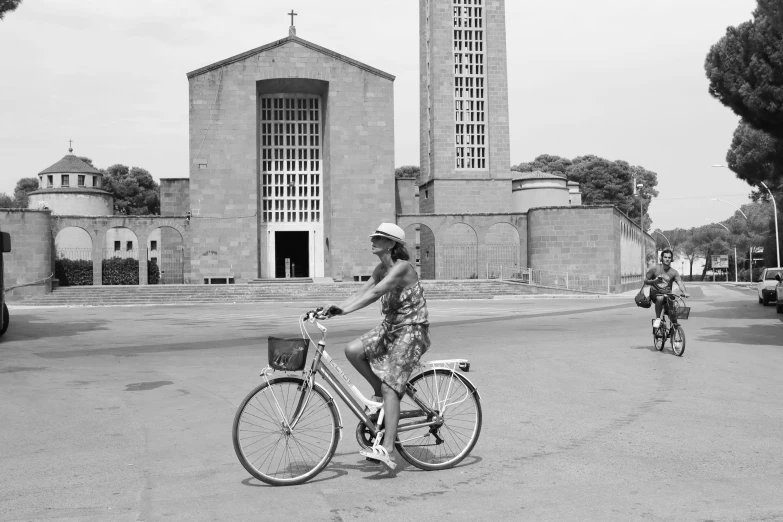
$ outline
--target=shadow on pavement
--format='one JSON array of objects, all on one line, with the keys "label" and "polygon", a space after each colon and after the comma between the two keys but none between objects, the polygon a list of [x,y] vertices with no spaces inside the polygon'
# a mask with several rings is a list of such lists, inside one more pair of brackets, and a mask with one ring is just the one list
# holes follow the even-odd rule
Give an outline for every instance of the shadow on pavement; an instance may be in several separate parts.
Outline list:
[{"label": "shadow on pavement", "polygon": [[[708,307],[704,308],[696,307],[691,307],[691,318],[697,317],[701,318],[724,319],[766,319],[775,318],[776,313],[774,304],[765,306],[758,304],[755,298],[750,301],[741,301],[711,302]],[[783,314],[777,314],[778,319],[783,320]]]},{"label": "shadow on pavement", "polygon": [[108,324],[110,321],[102,319],[92,319],[88,321],[70,321],[66,323],[56,323],[51,321],[47,315],[35,313],[26,313],[18,311],[11,314],[7,332],[2,336],[3,343],[9,342],[73,336],[88,332],[109,330]]},{"label": "shadow on pavement", "polygon": [[781,324],[755,324],[744,326],[717,326],[710,329],[710,334],[698,336],[697,340],[701,341],[721,343],[729,343],[745,345],[769,345],[783,347],[783,329]]}]

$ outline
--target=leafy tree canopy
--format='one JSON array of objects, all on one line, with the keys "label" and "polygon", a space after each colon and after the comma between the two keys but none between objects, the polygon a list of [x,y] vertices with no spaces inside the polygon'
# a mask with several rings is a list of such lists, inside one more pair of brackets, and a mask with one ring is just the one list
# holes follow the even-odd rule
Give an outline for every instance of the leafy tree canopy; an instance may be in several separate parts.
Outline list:
[{"label": "leafy tree canopy", "polygon": [[38,189],[38,179],[35,177],[30,177],[28,178],[22,178],[18,181],[14,190],[14,195],[12,196],[5,193],[0,193],[0,208],[28,208],[28,194],[33,191]]},{"label": "leafy tree canopy", "polygon": [[0,0],[0,20],[2,20],[7,12],[13,11],[21,4],[22,0]]},{"label": "leafy tree canopy", "polygon": [[757,7],[753,13],[754,19],[734,27],[727,28],[725,36],[712,46],[706,58],[704,67],[709,83],[709,93],[755,128],[768,133],[778,139],[783,139],[783,76],[780,72],[783,68],[783,11],[779,0],[758,0]]},{"label": "leafy tree canopy", "polygon": [[419,174],[420,170],[420,166],[403,166],[395,169],[395,178],[400,179],[417,178]]},{"label": "leafy tree canopy", "polygon": [[652,222],[648,213],[652,198],[658,196],[658,191],[654,188],[657,184],[657,174],[642,167],[632,166],[623,160],[612,161],[593,155],[580,156],[572,160],[552,155],[545,154],[537,157],[531,162],[514,166],[511,170],[521,172],[540,171],[565,175],[568,180],[579,182],[582,193],[582,203],[588,205],[613,204],[630,217],[638,222],[640,214],[639,196],[634,194],[634,179],[638,183],[643,183],[644,227],[649,232]]},{"label": "leafy tree canopy", "polygon": [[102,188],[112,193],[115,199],[115,213],[134,215],[155,215],[160,214],[159,186],[148,171],[139,167],[130,167],[120,164],[116,164],[107,168],[104,172],[104,183]]}]

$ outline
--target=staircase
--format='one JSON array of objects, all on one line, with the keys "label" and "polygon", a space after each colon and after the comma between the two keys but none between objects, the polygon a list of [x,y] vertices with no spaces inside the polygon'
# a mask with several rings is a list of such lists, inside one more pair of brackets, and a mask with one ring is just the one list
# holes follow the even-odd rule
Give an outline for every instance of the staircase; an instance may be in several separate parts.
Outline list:
[{"label": "staircase", "polygon": [[[339,301],[357,291],[363,283],[353,282],[326,284],[318,284],[303,282],[291,283],[271,282],[267,284],[257,281],[253,284],[213,285],[74,286],[58,288],[49,294],[33,296],[14,302],[21,305],[44,306],[107,306],[130,305],[275,302],[303,301],[319,304],[330,301]],[[467,280],[439,281],[430,280],[422,282],[427,300],[463,299],[492,299],[498,296],[508,296],[532,294],[574,294],[578,293],[560,289],[493,280]]]}]

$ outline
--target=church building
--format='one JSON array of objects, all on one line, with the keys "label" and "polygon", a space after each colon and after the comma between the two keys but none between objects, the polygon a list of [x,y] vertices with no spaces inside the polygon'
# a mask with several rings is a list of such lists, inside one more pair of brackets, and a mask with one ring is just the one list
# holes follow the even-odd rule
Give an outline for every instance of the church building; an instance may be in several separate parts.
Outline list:
[{"label": "church building", "polygon": [[293,25],[288,37],[188,73],[189,86],[191,172],[189,186],[189,202],[192,219],[191,271],[207,276],[244,280],[292,277],[331,277],[337,280],[354,280],[371,273],[375,260],[369,251],[368,230],[383,221],[395,221],[393,75],[297,37]]}]

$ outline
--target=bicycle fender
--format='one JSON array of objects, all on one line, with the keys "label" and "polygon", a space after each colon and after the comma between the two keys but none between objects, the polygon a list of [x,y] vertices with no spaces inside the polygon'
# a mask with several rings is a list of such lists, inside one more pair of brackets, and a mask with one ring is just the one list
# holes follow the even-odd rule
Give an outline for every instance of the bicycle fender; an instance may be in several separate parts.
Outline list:
[{"label": "bicycle fender", "polygon": [[457,378],[461,379],[466,382],[472,387],[473,391],[480,400],[480,396],[477,388],[473,382],[467,377],[462,373],[452,370],[444,368],[431,368],[419,372],[411,377],[409,381],[414,377],[427,372],[428,371],[433,371],[446,372],[451,373],[457,376]]},{"label": "bicycle fender", "polygon": [[314,387],[318,388],[322,391],[328,396],[330,401],[334,404],[337,412],[338,420],[338,442],[342,441],[343,422],[340,410],[334,398],[324,386],[319,383],[314,382]]}]

